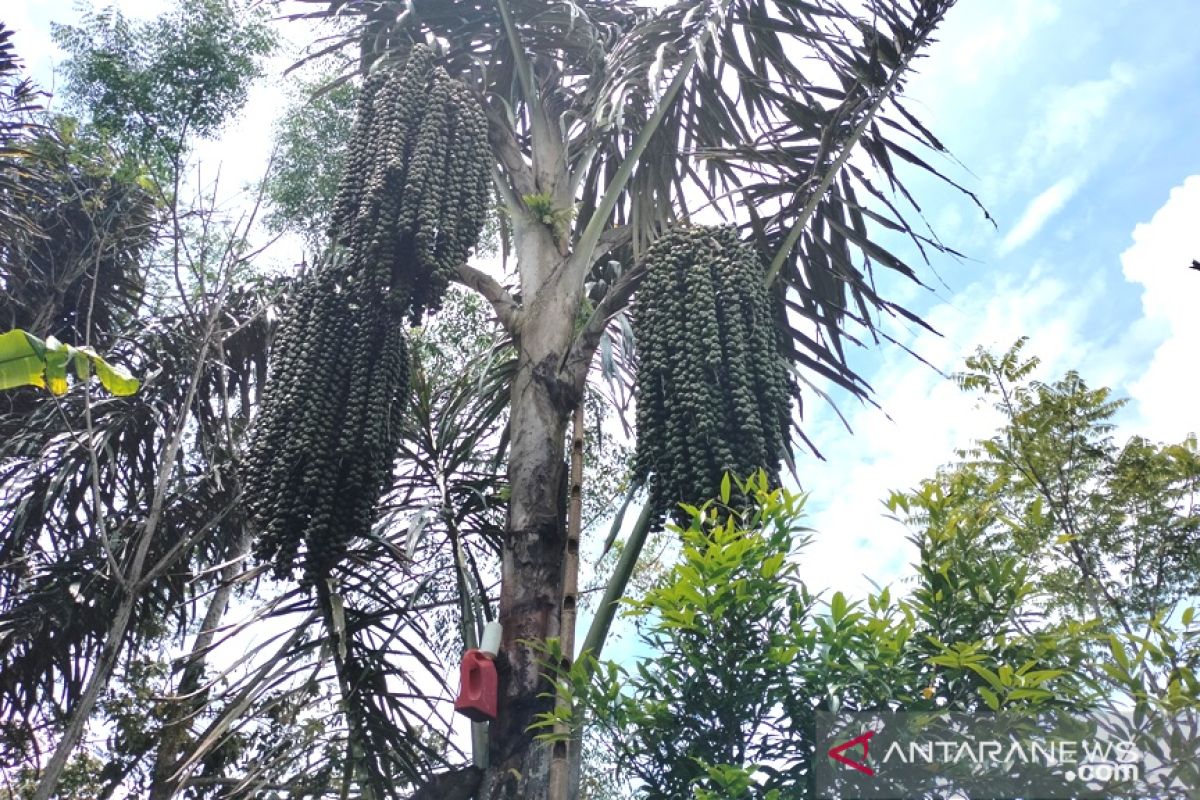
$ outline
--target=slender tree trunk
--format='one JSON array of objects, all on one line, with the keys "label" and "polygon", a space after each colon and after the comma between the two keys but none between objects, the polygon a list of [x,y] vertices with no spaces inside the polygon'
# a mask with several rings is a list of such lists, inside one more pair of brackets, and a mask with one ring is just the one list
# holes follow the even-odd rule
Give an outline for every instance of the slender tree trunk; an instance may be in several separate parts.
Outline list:
[{"label": "slender tree trunk", "polygon": [[[575,633],[578,596],[578,558],[582,521],[583,466],[585,441],[585,427],[584,406],[581,400],[572,415],[572,425],[566,551],[564,561],[564,574],[560,618],[560,640],[562,659],[559,668],[566,672],[572,668],[575,649]],[[560,739],[554,745],[550,770],[550,800],[568,800],[572,793],[571,774],[569,758],[569,727],[565,722],[555,725],[554,734]],[[571,712],[574,700],[569,694],[560,692],[556,699],[556,713]]]},{"label": "slender tree trunk", "polygon": [[83,694],[72,711],[61,739],[45,769],[33,794],[33,800],[49,800],[70,757],[79,741],[90,718],[90,714],[101,693],[105,690],[118,660],[123,642],[137,597],[133,591],[123,591],[122,598],[112,622],[100,657]]},{"label": "slender tree trunk", "polygon": [[518,368],[512,388],[508,477],[511,493],[503,555],[499,620],[503,627],[498,718],[491,726],[490,761],[479,797],[494,800],[545,800],[549,786],[550,750],[535,742],[528,728],[538,714],[552,710],[554,702],[536,644],[559,634],[565,547],[566,472],[564,453],[567,420],[578,399],[576,390],[562,379],[561,371],[572,340],[581,287],[570,287],[564,279],[564,261],[547,230],[518,225],[515,232],[523,286],[538,287],[524,305],[518,337]]},{"label": "slender tree trunk", "polygon": [[207,661],[207,654],[214,641],[217,628],[226,612],[236,579],[243,569],[242,557],[249,552],[251,538],[247,529],[238,541],[232,561],[222,569],[220,586],[215,590],[178,682],[169,720],[163,728],[153,768],[149,800],[169,800],[175,793],[177,783],[174,779],[179,753],[188,735],[191,717],[205,702],[205,696],[199,693]]}]

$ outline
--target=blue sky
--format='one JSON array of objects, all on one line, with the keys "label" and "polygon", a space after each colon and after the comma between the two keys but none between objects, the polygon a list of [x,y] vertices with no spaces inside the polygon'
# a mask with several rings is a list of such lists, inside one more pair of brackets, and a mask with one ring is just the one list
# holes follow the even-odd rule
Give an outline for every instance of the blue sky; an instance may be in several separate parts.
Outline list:
[{"label": "blue sky", "polygon": [[[915,176],[912,184],[933,229],[970,260],[939,259],[921,272],[932,293],[884,276],[881,284],[939,328],[941,338],[894,323],[888,331],[948,374],[979,344],[1004,349],[1022,334],[1032,337],[1027,351],[1044,359],[1043,378],[1076,368],[1090,381],[1131,397],[1118,437],[1137,433],[1173,441],[1197,429],[1198,384],[1192,351],[1200,341],[1200,274],[1185,267],[1200,254],[1200,72],[1200,3],[1190,0],[961,0],[908,88],[909,105],[950,148],[959,163],[947,160],[938,165],[977,194],[998,223],[994,229],[965,197],[933,180]],[[818,531],[803,563],[812,584],[856,592],[901,578],[913,556],[898,525],[883,518],[882,500],[891,489],[906,489],[952,458],[954,449],[990,432],[997,420],[942,377],[893,346],[855,354],[854,365],[874,386],[883,411],[841,400],[855,434],[847,435],[834,414],[813,396],[806,403],[806,428],[829,458],[825,463],[800,455],[801,486],[812,493],[810,524]],[[284,100],[277,79],[256,87],[247,110],[220,141],[205,144],[198,153],[210,168],[220,161],[228,186],[256,179],[267,160],[271,122]],[[17,30],[16,44],[41,82],[51,86],[54,55],[48,21],[75,19],[73,0],[19,1],[5,7],[5,20]],[[165,0],[122,0],[126,11],[146,16],[164,8]],[[285,56],[272,65],[272,78],[289,62]]]},{"label": "blue sky", "polygon": [[[1122,416],[1118,442],[1135,433],[1173,441],[1199,429],[1195,345],[1200,342],[1200,274],[1186,268],[1200,253],[1200,51],[1193,34],[1200,28],[1200,3],[1077,0],[989,2],[965,0],[952,13],[909,90],[913,107],[963,164],[943,163],[950,175],[976,192],[998,223],[994,230],[964,197],[924,179],[916,183],[926,216],[941,237],[972,260],[961,263],[942,258],[925,274],[934,293],[888,283],[945,336],[941,339],[896,324],[890,331],[945,372],[953,372],[977,344],[1004,349],[1022,334],[1032,337],[1026,352],[1042,357],[1044,379],[1075,368],[1094,385],[1106,385],[1133,399]],[[829,458],[824,465],[808,457],[800,462],[800,483],[814,494],[810,505],[817,534],[805,560],[805,573],[814,585],[865,591],[872,581],[893,582],[913,558],[900,525],[885,519],[880,503],[890,489],[908,488],[953,457],[953,449],[988,433],[998,420],[929,369],[893,347],[859,354],[854,363],[876,388],[883,411],[842,403],[856,434],[847,436],[830,410],[811,402],[808,428]]]}]

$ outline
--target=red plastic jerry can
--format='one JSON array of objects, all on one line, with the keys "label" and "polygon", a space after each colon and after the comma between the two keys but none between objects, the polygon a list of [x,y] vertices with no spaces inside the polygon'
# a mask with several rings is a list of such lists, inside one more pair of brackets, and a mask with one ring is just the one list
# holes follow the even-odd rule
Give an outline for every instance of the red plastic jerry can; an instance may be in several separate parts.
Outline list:
[{"label": "red plastic jerry can", "polygon": [[476,722],[495,720],[497,715],[498,678],[495,665],[489,655],[477,649],[470,649],[464,654],[461,666],[460,692],[454,706],[456,711]]}]

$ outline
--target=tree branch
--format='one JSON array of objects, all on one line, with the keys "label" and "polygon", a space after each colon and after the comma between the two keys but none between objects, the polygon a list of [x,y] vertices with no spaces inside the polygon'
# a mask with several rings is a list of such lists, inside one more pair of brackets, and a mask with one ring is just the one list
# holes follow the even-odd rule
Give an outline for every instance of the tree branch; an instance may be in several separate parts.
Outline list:
[{"label": "tree branch", "polygon": [[565,359],[563,368],[564,378],[568,384],[582,391],[593,355],[608,324],[613,317],[627,306],[630,299],[644,276],[644,270],[640,266],[631,269],[620,277],[608,290],[575,339]]},{"label": "tree branch", "polygon": [[500,322],[508,332],[515,335],[518,331],[520,319],[520,305],[512,295],[497,281],[488,274],[462,263],[457,270],[457,278],[459,282],[482,295],[492,306]]}]

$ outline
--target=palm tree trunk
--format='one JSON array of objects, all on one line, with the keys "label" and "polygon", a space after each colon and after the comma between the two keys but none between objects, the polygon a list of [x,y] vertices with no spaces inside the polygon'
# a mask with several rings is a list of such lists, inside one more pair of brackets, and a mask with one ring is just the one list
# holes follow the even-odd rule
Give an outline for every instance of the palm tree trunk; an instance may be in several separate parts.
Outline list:
[{"label": "palm tree trunk", "polygon": [[524,306],[518,337],[518,368],[512,388],[508,477],[511,491],[502,562],[502,583],[498,614],[504,633],[498,667],[501,675],[497,722],[491,724],[490,759],[479,798],[545,800],[549,787],[550,749],[535,742],[528,728],[538,715],[553,710],[550,683],[541,664],[542,655],[531,644],[559,636],[566,539],[565,515],[567,494],[564,455],[567,421],[578,400],[578,391],[562,378],[561,369],[572,340],[581,287],[569,287],[562,278],[564,259],[546,232],[516,231],[522,273],[537,290]]}]

